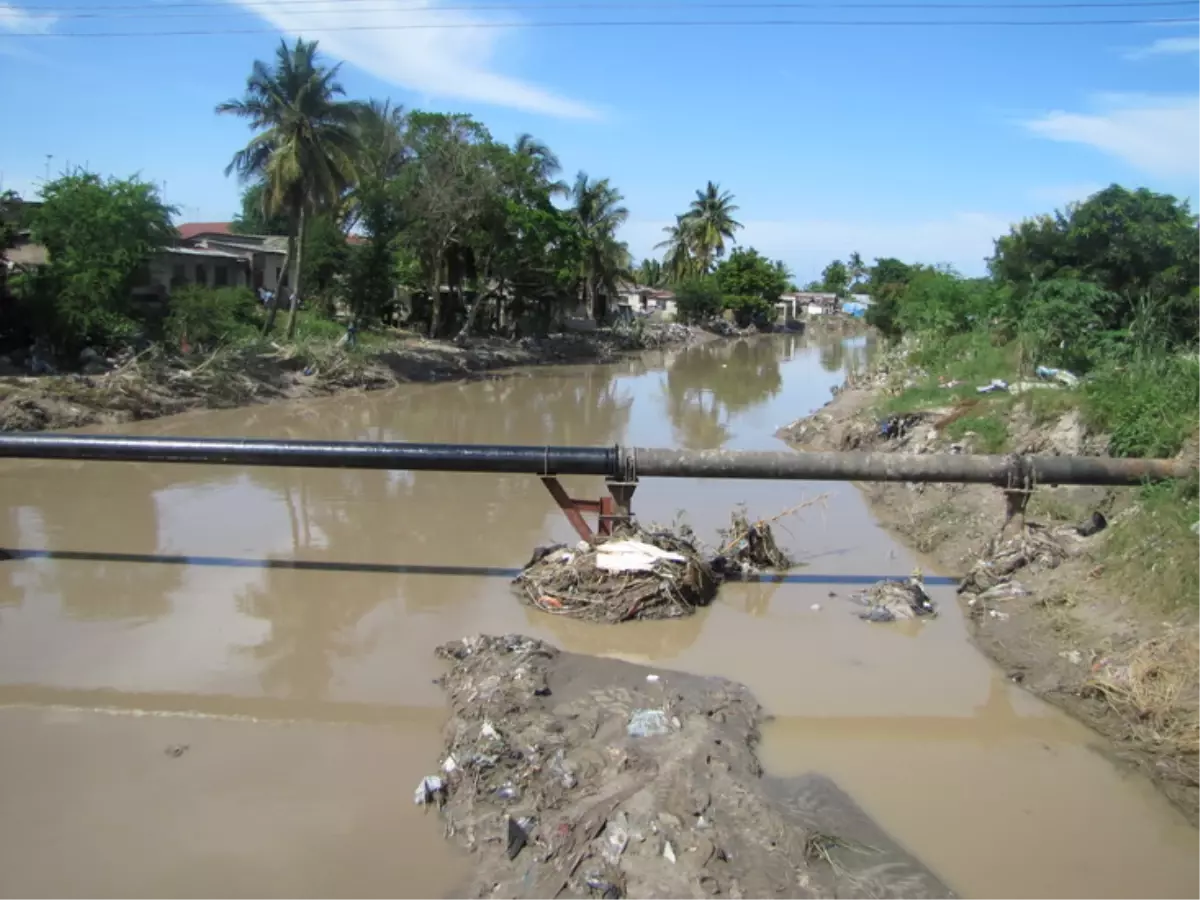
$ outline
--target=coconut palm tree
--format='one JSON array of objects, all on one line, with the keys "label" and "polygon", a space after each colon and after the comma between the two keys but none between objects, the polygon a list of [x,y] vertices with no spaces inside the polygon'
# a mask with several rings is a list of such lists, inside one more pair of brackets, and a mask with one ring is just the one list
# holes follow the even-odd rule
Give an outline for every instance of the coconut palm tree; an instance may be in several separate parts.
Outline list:
[{"label": "coconut palm tree", "polygon": [[696,274],[697,267],[694,252],[694,233],[693,222],[685,216],[677,216],[676,223],[663,229],[666,239],[655,246],[655,249],[665,249],[665,268],[671,281],[680,282]]},{"label": "coconut palm tree", "polygon": [[[243,97],[219,104],[217,114],[231,114],[248,120],[255,134],[249,143],[235,154],[225,173],[236,173],[243,182],[264,182],[264,213],[286,213],[289,222],[288,255],[292,268],[288,338],[294,337],[306,217],[335,206],[353,178],[359,105],[337,99],[345,94],[336,78],[340,66],[326,67],[319,62],[316,43],[298,39],[292,47],[280,40],[273,66],[259,60],[254,63]],[[275,309],[273,302],[266,327],[273,327]]]},{"label": "coconut palm tree", "polygon": [[513,154],[527,160],[532,174],[547,187],[551,195],[565,196],[570,193],[570,188],[565,181],[554,179],[562,169],[559,159],[547,145],[527,133],[521,133],[513,146]]},{"label": "coconut palm tree", "polygon": [[698,190],[685,216],[693,230],[692,239],[693,247],[703,273],[709,272],[714,262],[723,255],[726,239],[733,241],[735,231],[743,227],[731,215],[739,209],[733,202],[732,192],[721,191],[718,185],[710,181],[704,190]]},{"label": "coconut palm tree", "polygon": [[660,260],[653,258],[647,258],[642,261],[635,274],[639,283],[644,286],[654,288],[661,288],[666,282],[666,273]]},{"label": "coconut palm tree", "polygon": [[858,251],[855,251],[850,254],[848,262],[849,274],[852,282],[851,287],[852,291],[860,285],[865,279],[868,273],[868,269]]},{"label": "coconut palm tree", "polygon": [[623,196],[606,178],[593,181],[581,170],[571,191],[572,206],[571,213],[583,245],[582,275],[585,299],[593,317],[600,322],[605,312],[599,301],[601,294],[613,295],[616,281],[627,272],[630,260],[627,245],[616,238],[616,231],[628,218],[628,210],[621,204]]}]

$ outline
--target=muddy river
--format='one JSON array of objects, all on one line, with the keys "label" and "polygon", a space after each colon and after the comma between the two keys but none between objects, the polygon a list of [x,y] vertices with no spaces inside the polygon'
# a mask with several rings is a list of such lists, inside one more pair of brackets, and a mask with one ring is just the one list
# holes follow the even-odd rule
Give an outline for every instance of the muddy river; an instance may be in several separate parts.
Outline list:
[{"label": "muddy river", "polygon": [[[689,620],[608,627],[551,618],[518,605],[507,579],[537,544],[573,535],[536,478],[434,473],[377,473],[172,466],[9,462],[0,466],[0,545],[13,556],[0,565],[0,882],[3,895],[173,895],[438,896],[454,890],[460,865],[434,818],[413,807],[412,788],[436,758],[443,712],[433,645],[476,632],[526,632],[572,650],[727,676],[748,684],[774,715],[761,751],[769,770],[784,775],[816,770],[830,775],[916,855],[965,896],[1197,896],[1197,833],[1142,780],[1119,771],[1094,749],[1091,733],[1014,687],[971,647],[950,587],[934,588],[943,615],[918,627],[867,625],[851,615],[847,597],[863,579],[908,573],[919,561],[878,527],[853,486],[743,482],[648,481],[638,489],[633,508],[644,519],[668,522],[682,515],[707,539],[739,501],[764,516],[825,493],[824,501],[788,521],[778,537],[804,564],[788,581],[725,586],[714,606]],[[776,428],[818,407],[868,349],[861,339],[814,347],[792,337],[707,345],[604,366],[540,369],[467,384],[421,385],[378,394],[183,416],[125,429],[141,434],[745,448],[777,450]],[[599,480],[566,480],[576,495],[598,496]]]}]

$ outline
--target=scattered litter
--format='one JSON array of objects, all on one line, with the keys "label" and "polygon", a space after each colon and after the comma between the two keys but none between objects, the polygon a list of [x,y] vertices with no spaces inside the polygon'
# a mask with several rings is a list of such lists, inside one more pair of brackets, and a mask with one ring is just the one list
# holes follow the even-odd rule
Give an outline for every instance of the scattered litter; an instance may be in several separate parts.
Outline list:
[{"label": "scattered litter", "polygon": [[993,618],[1003,621],[1009,619],[1009,614],[999,611],[993,609],[988,611],[988,615]]},{"label": "scattered litter", "polygon": [[664,841],[663,856],[670,863],[675,864],[677,860],[675,852],[669,839]]},{"label": "scattered litter", "polygon": [[811,611],[817,612],[821,611],[822,607],[820,603],[815,603],[810,606]]},{"label": "scattered litter", "polygon": [[501,737],[498,732],[490,722],[485,720],[480,727],[480,740],[497,740]]},{"label": "scattered litter", "polygon": [[1058,654],[1061,658],[1065,659],[1073,664],[1078,665],[1082,664],[1083,660],[1082,653],[1078,650],[1071,650],[1069,651],[1062,651]]},{"label": "scattered litter", "polygon": [[1199,520],[1191,526],[1192,533],[1200,535],[1200,520]]},{"label": "scattered litter", "polygon": [[988,384],[977,388],[977,393],[983,394],[995,392],[1006,392],[1010,389],[1007,382],[1001,379],[994,379]]},{"label": "scattered litter", "polygon": [[957,379],[953,379],[948,381],[940,383],[940,387],[943,389],[951,389],[962,385],[964,383],[960,380]]},{"label": "scattered litter", "polygon": [[414,804],[419,805],[426,805],[435,804],[439,806],[445,801],[445,783],[441,777],[434,775],[423,777],[414,792]]},{"label": "scattered litter", "polygon": [[188,751],[190,745],[185,744],[169,745],[164,751],[167,756],[174,758],[178,758]]},{"label": "scattered litter", "polygon": [[497,789],[495,793],[498,799],[508,802],[512,802],[520,799],[520,790],[510,782],[506,782]]},{"label": "scattered litter", "polygon": [[517,819],[509,817],[507,821],[507,844],[506,855],[511,862],[527,844],[529,838],[528,829],[532,824],[532,820],[527,818]]},{"label": "scattered litter", "polygon": [[647,682],[658,682],[661,678],[656,674],[649,674],[645,677]]},{"label": "scattered litter", "polygon": [[1069,387],[1076,387],[1079,383],[1079,377],[1069,371],[1061,369],[1043,366],[1038,365],[1035,370],[1035,374],[1040,378],[1055,381]]},{"label": "scattered litter", "polygon": [[973,606],[977,600],[984,603],[1002,601],[1032,595],[1030,591],[1017,581],[1006,581],[989,588],[970,600],[969,605]]},{"label": "scattered litter", "polygon": [[1106,517],[1097,510],[1088,520],[1077,527],[1076,532],[1082,537],[1090,537],[1104,530],[1108,524]]},{"label": "scattered litter", "polygon": [[891,439],[903,437],[915,426],[923,421],[923,416],[913,413],[892,415],[880,421],[879,435],[886,439]]},{"label": "scattered litter", "polygon": [[458,767],[453,755],[448,755],[442,765],[442,771],[447,775],[451,775],[456,771]]},{"label": "scattered litter", "polygon": [[603,900],[620,900],[623,896],[620,887],[616,884],[603,878],[598,875],[590,875],[584,880],[589,889],[598,893]]},{"label": "scattered litter", "polygon": [[981,593],[994,586],[1009,581],[1013,573],[1028,566],[1037,569],[1052,569],[1058,566],[1069,556],[1069,552],[1060,541],[1061,536],[1030,523],[1021,534],[992,549],[975,563],[959,585],[958,593]]},{"label": "scattered litter", "polygon": [[922,616],[936,616],[936,608],[925,590],[922,576],[919,570],[905,581],[889,580],[880,581],[865,591],[852,595],[854,601],[867,608],[858,614],[861,619],[874,622],[890,622]]},{"label": "scattered litter", "polygon": [[670,732],[670,723],[665,712],[660,709],[639,709],[632,712],[627,729],[628,735],[632,737],[646,737],[663,735]]},{"label": "scattered litter", "polygon": [[618,865],[621,857],[624,852],[629,841],[628,829],[621,823],[627,822],[626,815],[622,813],[606,825],[605,833],[607,838],[602,849],[602,853],[606,861],[614,867]]},{"label": "scattered litter", "polygon": [[[667,551],[655,545],[635,540],[611,540],[599,546],[595,553],[595,567],[601,570],[611,572],[652,572],[657,564],[664,561],[683,563],[687,561],[685,556],[679,553]],[[563,562],[570,562],[571,558],[569,554]]]}]

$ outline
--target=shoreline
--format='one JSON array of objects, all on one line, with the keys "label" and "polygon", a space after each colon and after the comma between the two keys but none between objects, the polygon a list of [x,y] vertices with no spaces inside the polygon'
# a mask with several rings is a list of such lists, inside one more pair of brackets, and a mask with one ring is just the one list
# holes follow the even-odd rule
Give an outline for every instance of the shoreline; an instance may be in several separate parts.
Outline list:
[{"label": "shoreline", "polygon": [[[1120,530],[1137,526],[1137,490],[1063,486],[1038,488],[1027,510],[1028,532],[1015,520],[1001,536],[1006,509],[1002,492],[982,485],[856,483],[876,520],[944,573],[966,579],[958,597],[972,643],[1015,683],[1084,724],[1103,739],[1112,758],[1144,774],[1194,827],[1199,822],[1195,743],[1188,744],[1187,696],[1175,707],[1158,708],[1147,697],[1164,678],[1178,679],[1178,689],[1195,695],[1196,615],[1190,610],[1167,611],[1129,600],[1124,583],[1117,577]],[[916,453],[972,450],[937,433],[949,417],[946,410],[933,411],[902,438],[883,437],[874,408],[888,393],[883,378],[868,376],[850,382],[819,410],[780,429],[777,435],[796,450],[862,450]],[[1066,550],[1051,562],[1032,558],[990,591],[974,585],[980,572],[989,574],[1027,534],[1052,536]],[[1026,429],[1027,452],[1058,453],[1087,452],[1091,446],[1061,446],[1061,434],[1079,425],[1069,412],[1056,422]],[[1085,538],[1076,537],[1076,523],[1102,509],[1112,527]]]},{"label": "shoreline", "polygon": [[204,356],[178,357],[153,349],[102,374],[61,374],[30,376],[0,376],[0,432],[46,431],[147,420],[203,409],[226,409],[358,391],[376,391],[411,383],[435,383],[474,379],[512,369],[541,366],[603,364],[634,353],[699,345],[740,335],[720,336],[697,327],[668,325],[636,335],[604,330],[521,340],[475,339],[465,344],[414,337],[401,339],[379,347],[348,352],[332,345],[314,347],[226,348]]}]

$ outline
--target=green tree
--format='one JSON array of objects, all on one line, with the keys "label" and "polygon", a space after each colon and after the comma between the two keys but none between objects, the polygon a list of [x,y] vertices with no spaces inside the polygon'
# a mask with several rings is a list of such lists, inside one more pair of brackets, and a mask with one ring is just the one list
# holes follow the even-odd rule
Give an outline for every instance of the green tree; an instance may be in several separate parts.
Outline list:
[{"label": "green tree", "polygon": [[627,219],[628,211],[622,204],[623,196],[607,179],[592,180],[583,172],[579,172],[571,193],[573,217],[582,243],[583,254],[581,275],[583,280],[584,298],[595,320],[602,321],[606,311],[602,300],[615,294],[616,281],[628,271],[630,261],[627,246],[616,239],[616,231]]},{"label": "green tree", "polygon": [[691,242],[701,273],[707,274],[724,253],[726,240],[733,241],[735,232],[743,226],[732,217],[739,207],[733,203],[734,197],[730,191],[721,191],[719,185],[710,181],[704,190],[698,190],[685,216],[689,222]]},{"label": "green tree", "polygon": [[33,238],[46,247],[50,258],[44,274],[44,285],[52,319],[45,324],[60,350],[75,351],[91,340],[107,343],[129,335],[137,326],[130,316],[131,292],[155,252],[172,243],[177,234],[170,221],[177,210],[163,203],[156,185],[136,179],[103,179],[95,174],[78,169],[43,186],[41,206],[32,221]]},{"label": "green tree", "polygon": [[386,101],[371,100],[361,111],[356,126],[357,143],[356,180],[347,197],[351,220],[362,228],[366,241],[350,252],[348,295],[352,313],[356,321],[380,318],[391,302],[397,286],[397,271],[394,260],[396,243],[404,226],[404,208],[398,180],[403,169],[411,160],[411,149],[408,143],[408,121],[403,109]]},{"label": "green tree", "polygon": [[667,278],[662,262],[653,258],[647,258],[640,264],[635,273],[638,283],[644,286],[654,288],[661,288],[666,284]]},{"label": "green tree", "polygon": [[900,332],[898,319],[900,300],[917,267],[910,266],[895,258],[877,258],[874,265],[870,270],[868,290],[873,302],[866,312],[866,321],[889,337],[897,337]]},{"label": "green tree", "polygon": [[825,292],[834,293],[843,298],[847,293],[847,288],[849,280],[849,274],[845,263],[840,260],[834,260],[822,271],[822,287]]},{"label": "green tree", "polygon": [[699,275],[699,266],[693,250],[695,233],[694,222],[685,216],[677,216],[675,225],[664,227],[666,239],[656,245],[655,249],[665,249],[665,267],[670,281],[679,283]]},{"label": "green tree", "polygon": [[861,287],[868,274],[868,269],[864,262],[862,257],[858,251],[855,251],[850,254],[848,262],[848,271],[851,282],[850,288],[851,292],[857,292]]},{"label": "green tree", "polygon": [[780,266],[759,254],[754,248],[739,248],[735,249],[729,257],[718,265],[715,274],[716,282],[726,296],[756,297],[766,302],[772,308],[787,287],[786,266],[781,270]]},{"label": "green tree", "polygon": [[675,287],[677,318],[686,323],[702,323],[718,316],[724,306],[724,294],[713,276],[706,276],[686,280]]},{"label": "green tree", "polygon": [[[326,67],[319,62],[316,43],[298,39],[291,48],[281,39],[273,67],[259,60],[254,63],[243,97],[219,104],[216,112],[246,118],[256,134],[246,146],[235,154],[225,174],[236,172],[241,180],[264,183],[263,213],[268,216],[282,212],[287,215],[292,296],[287,331],[289,340],[295,333],[306,219],[315,212],[332,210],[353,180],[358,105],[339,100],[345,92],[336,79],[340,66]],[[273,302],[265,327],[272,328],[276,309]]]},{"label": "green tree", "polygon": [[268,191],[264,182],[256,182],[248,185],[243,191],[241,198],[241,210],[234,218],[231,224],[231,231],[236,234],[245,235],[265,235],[286,236],[288,232],[288,221],[285,214],[267,214],[265,200]]}]

